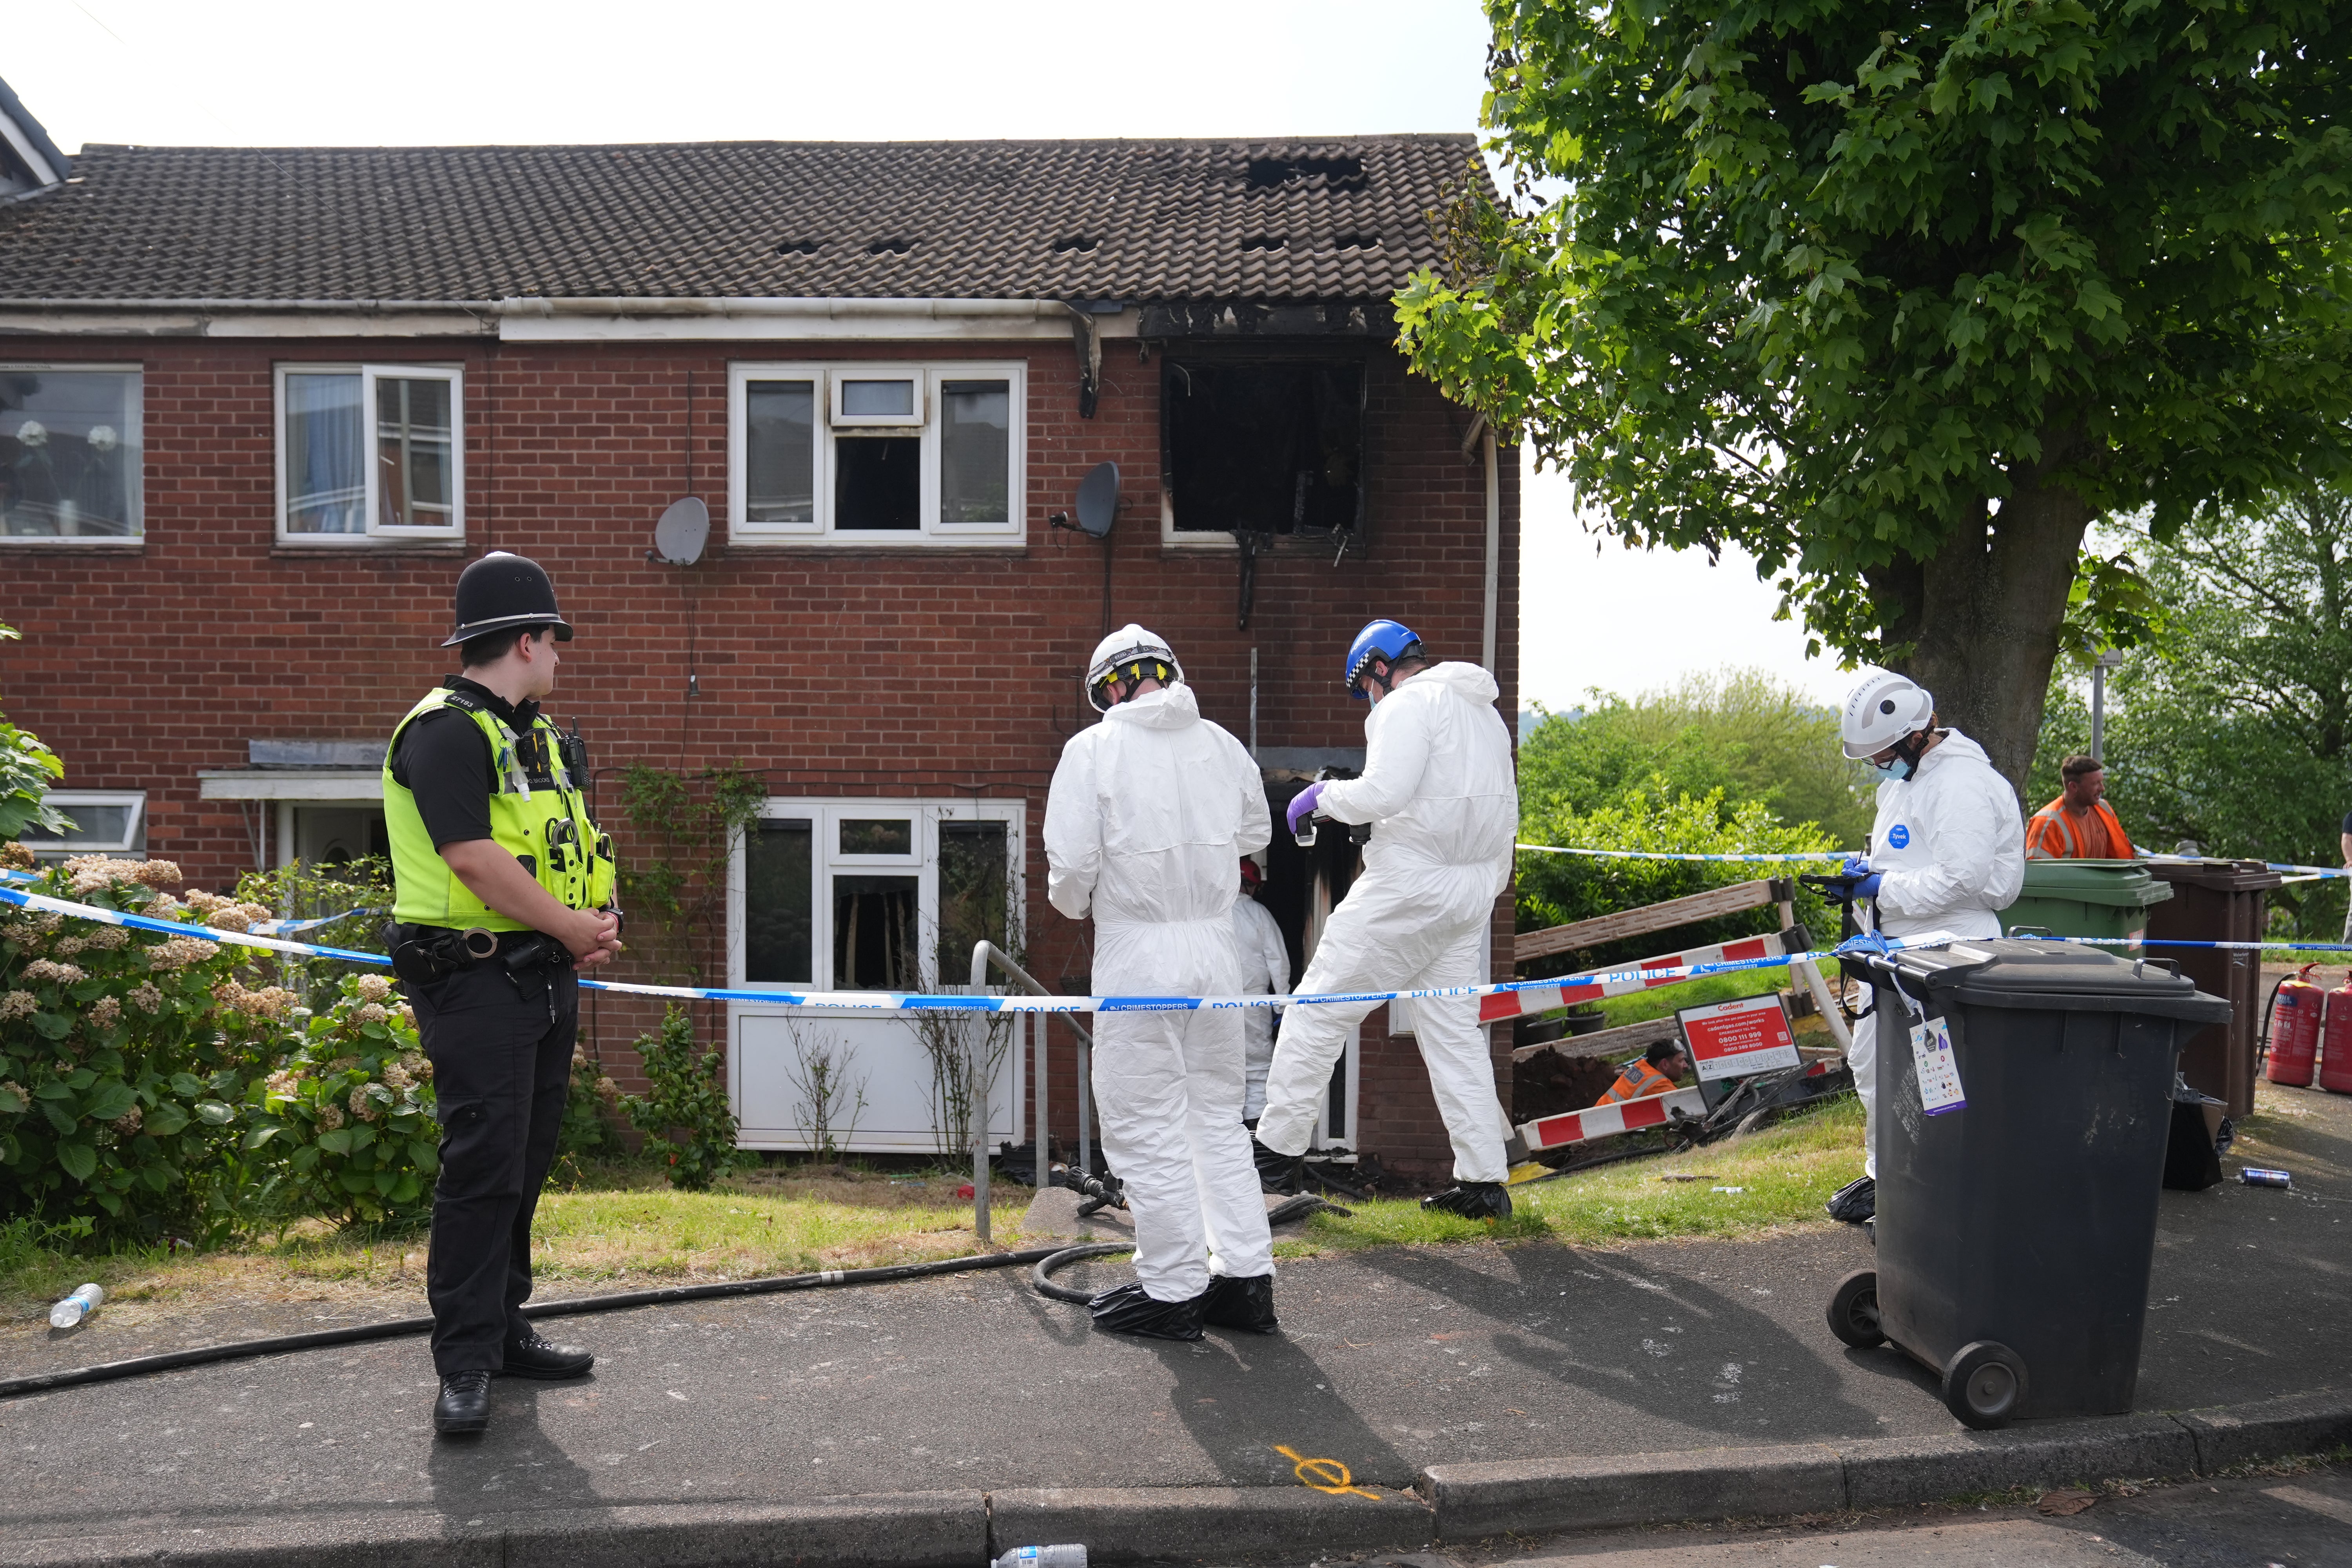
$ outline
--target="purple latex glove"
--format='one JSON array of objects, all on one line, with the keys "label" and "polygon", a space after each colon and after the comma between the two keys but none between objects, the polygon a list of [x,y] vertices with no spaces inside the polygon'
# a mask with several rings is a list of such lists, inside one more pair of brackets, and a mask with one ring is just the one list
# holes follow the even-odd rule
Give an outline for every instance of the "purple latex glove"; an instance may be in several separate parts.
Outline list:
[{"label": "purple latex glove", "polygon": [[1311,784],[1293,798],[1286,810],[1286,823],[1294,835],[1298,831],[1301,821],[1315,810],[1327,786],[1327,781],[1318,781]]}]

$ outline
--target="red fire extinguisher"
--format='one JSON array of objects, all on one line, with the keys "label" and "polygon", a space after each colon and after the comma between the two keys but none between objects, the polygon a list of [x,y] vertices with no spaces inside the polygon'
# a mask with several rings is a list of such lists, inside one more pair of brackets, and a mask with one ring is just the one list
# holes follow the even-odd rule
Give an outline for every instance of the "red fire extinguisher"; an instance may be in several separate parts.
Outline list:
[{"label": "red fire extinguisher", "polygon": [[2327,993],[2327,1005],[2321,1034],[2322,1053],[2317,1076],[2320,1088],[2333,1092],[2352,1094],[2352,974],[2347,974],[2346,984]]},{"label": "red fire extinguisher", "polygon": [[[2268,1039],[2268,1058],[2265,1076],[2273,1083],[2305,1088],[2312,1083],[2321,1035],[2325,993],[2308,978],[2315,965],[2305,965],[2298,974],[2286,979],[2275,988]],[[2352,1009],[2345,1009],[2345,1025],[2352,1027]]]}]

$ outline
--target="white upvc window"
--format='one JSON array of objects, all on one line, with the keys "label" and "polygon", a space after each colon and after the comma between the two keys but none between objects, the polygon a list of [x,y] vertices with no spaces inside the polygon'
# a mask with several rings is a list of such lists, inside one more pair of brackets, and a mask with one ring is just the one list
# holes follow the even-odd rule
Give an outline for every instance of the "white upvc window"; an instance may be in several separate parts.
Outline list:
[{"label": "white upvc window", "polygon": [[283,542],[364,543],[371,540],[457,541],[463,539],[464,433],[462,372],[442,365],[282,363],[276,370],[278,535]]},{"label": "white upvc window", "polygon": [[137,545],[143,531],[143,374],[137,365],[0,363],[0,542],[21,543]]},{"label": "white upvc window", "polygon": [[[735,992],[962,990],[970,983],[972,947],[982,939],[1010,949],[1022,928],[1026,803],[1017,800],[775,798],[745,830],[732,857],[728,921],[729,984]],[[880,1152],[937,1152],[938,1068],[915,1014],[786,1007],[743,997],[730,1001],[730,1091],[746,1148],[810,1147],[809,1060],[821,1054],[859,1091],[837,1108],[833,1129],[845,1149]],[[988,1122],[992,1138],[1021,1139],[1028,1031],[1008,1021],[997,1026],[997,1047],[1006,1053],[990,1079]]]},{"label": "white upvc window", "polygon": [[732,539],[748,543],[833,542],[891,546],[1000,544],[1024,538],[1025,365],[1018,362],[859,362],[845,363],[735,363],[730,373],[730,526]]},{"label": "white upvc window", "polygon": [[144,857],[146,842],[145,793],[141,791],[53,791],[45,793],[44,803],[56,807],[75,825],[60,835],[36,826],[26,826],[20,840],[41,859],[51,860],[89,854]]}]

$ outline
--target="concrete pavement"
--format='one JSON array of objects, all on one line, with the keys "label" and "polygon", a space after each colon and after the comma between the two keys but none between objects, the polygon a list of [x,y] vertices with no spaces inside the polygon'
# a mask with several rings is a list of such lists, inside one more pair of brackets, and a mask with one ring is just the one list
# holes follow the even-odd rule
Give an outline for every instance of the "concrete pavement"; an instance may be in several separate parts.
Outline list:
[{"label": "concrete pavement", "polygon": [[[0,1562],[93,1562],[237,1542],[234,1556],[383,1563],[546,1556],[584,1565],[601,1540],[638,1563],[787,1556],[877,1562],[966,1561],[992,1527],[1001,1546],[1097,1522],[1098,1549],[1201,1558],[1222,1541],[1238,1551],[1417,1544],[1445,1517],[1471,1535],[1515,1526],[1491,1505],[1500,1476],[1531,1466],[1526,1528],[1556,1528],[1560,1497],[1622,1498],[1571,1521],[1794,1511],[1833,1473],[1840,1507],[1874,1494],[1935,1495],[2118,1455],[2116,1474],[2197,1468],[2197,1437],[2169,1419],[2101,1426],[2121,1447],[2024,1423],[2010,1437],[1958,1439],[1926,1373],[1893,1352],[1850,1352],[1828,1336],[1822,1310],[1836,1279],[1871,1256],[1859,1232],[1826,1226],[1750,1240],[1657,1244],[1604,1252],[1542,1246],[1380,1250],[1285,1264],[1277,1297],[1286,1332],[1171,1346],[1093,1334],[1080,1310],[1039,1300],[1016,1272],[626,1311],[553,1325],[600,1353],[595,1375],[570,1384],[498,1384],[492,1431],[478,1442],[434,1441],[426,1420],[434,1383],[421,1341],[394,1341],[35,1395],[0,1405],[0,1444],[14,1484],[0,1491]],[[2295,1193],[2236,1186],[2165,1197],[2138,1409],[2168,1412],[2352,1388],[2352,1342],[2336,1326],[2352,1258],[2352,1105],[2311,1094],[2246,1159],[2297,1170]],[[75,1363],[137,1352],[92,1339],[36,1351]],[[1662,1455],[1602,1485],[1591,1468]],[[1117,1263],[1064,1276],[1075,1284],[1123,1278]],[[2324,1395],[2304,1435],[2335,1431]],[[33,1369],[14,1341],[6,1371]]]}]

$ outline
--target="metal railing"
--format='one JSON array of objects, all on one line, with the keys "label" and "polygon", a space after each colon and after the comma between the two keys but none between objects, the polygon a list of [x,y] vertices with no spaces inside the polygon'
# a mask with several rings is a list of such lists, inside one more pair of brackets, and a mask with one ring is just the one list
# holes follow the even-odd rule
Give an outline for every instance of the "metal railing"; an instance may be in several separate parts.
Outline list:
[{"label": "metal railing", "polygon": [[[1033,1128],[1035,1186],[1042,1191],[1051,1181],[1048,1125],[1049,1015],[1036,1014],[1034,1017],[1034,1088],[1035,1109]],[[988,1134],[984,1087],[981,1080],[981,1052],[973,1052],[971,1063],[972,1079],[975,1230],[978,1240],[990,1240]],[[1087,1174],[1091,1169],[1091,1106],[1088,1089],[1092,1037],[1072,1014],[1059,1015],[1077,1039],[1078,1148],[1076,1170]],[[1056,995],[991,942],[983,940],[974,945],[970,983],[976,991],[988,986],[992,966],[1033,995]]]}]

